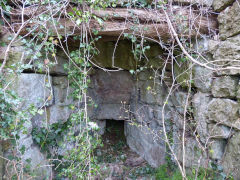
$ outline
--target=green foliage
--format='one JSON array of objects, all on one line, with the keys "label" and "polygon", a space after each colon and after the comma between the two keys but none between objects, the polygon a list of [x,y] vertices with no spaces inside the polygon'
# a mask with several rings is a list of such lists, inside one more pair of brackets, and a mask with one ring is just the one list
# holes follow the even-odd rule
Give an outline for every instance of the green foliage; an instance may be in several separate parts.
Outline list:
[{"label": "green foliage", "polygon": [[0,3],[1,8],[4,10],[7,15],[9,15],[11,8],[11,6],[9,5],[7,0],[1,0]]},{"label": "green foliage", "polygon": [[141,178],[141,176],[143,177],[150,176],[154,175],[155,171],[156,170],[149,165],[145,165],[147,166],[139,167],[136,168],[130,172],[129,177],[134,180],[137,179],[138,179],[139,175]]},{"label": "green foliage", "polygon": [[[195,168],[193,168],[191,173],[188,173],[187,177],[185,178],[188,180],[204,180],[202,179],[211,180],[218,180],[231,179],[231,177],[226,177],[226,176],[223,172],[222,174],[222,170],[218,170],[214,168],[207,168],[209,169],[201,168],[201,166],[198,170]],[[182,180],[182,176],[181,173],[178,168],[171,169],[167,164],[163,164],[165,165],[161,165],[156,171],[156,180]]]},{"label": "green foliage", "polygon": [[[64,134],[67,132],[69,122],[67,121],[63,123],[55,123],[49,126],[47,130],[45,127],[39,128],[33,128],[32,133],[33,140],[34,140],[36,144],[38,144],[41,149],[41,151],[45,152],[49,152],[49,149],[51,149],[55,147],[58,147],[60,142],[62,142]],[[50,155],[49,153],[48,155]]]},{"label": "green foliage", "polygon": [[182,176],[179,170],[174,170],[176,171],[171,172],[171,169],[167,166],[169,165],[166,164],[162,165],[157,169],[156,174],[156,180],[182,180]]},{"label": "green foliage", "polygon": [[[29,123],[29,113],[18,109],[21,103],[21,99],[18,97],[14,91],[8,90],[7,85],[9,85],[5,82],[6,76],[0,76],[0,142],[4,144],[4,150],[8,150],[8,152],[14,152],[18,151],[18,154],[14,153],[9,153],[7,157],[5,157],[9,159],[7,169],[11,169],[13,170],[11,174],[12,178],[10,179],[19,179],[23,172],[30,177],[34,175],[34,174],[30,167],[29,162],[32,160],[28,159],[23,165],[21,157],[25,152],[26,148],[24,145],[19,147],[20,139],[20,134],[24,135],[29,133],[25,125]],[[27,110],[31,111],[32,107]]]},{"label": "green foliage", "polygon": [[19,138],[18,133],[23,127],[23,124],[26,119],[26,115],[21,111],[17,111],[16,107],[20,104],[20,100],[17,96],[13,91],[5,90],[5,85],[4,76],[0,77],[0,139],[5,140],[6,140],[10,139],[14,137],[17,139]]}]

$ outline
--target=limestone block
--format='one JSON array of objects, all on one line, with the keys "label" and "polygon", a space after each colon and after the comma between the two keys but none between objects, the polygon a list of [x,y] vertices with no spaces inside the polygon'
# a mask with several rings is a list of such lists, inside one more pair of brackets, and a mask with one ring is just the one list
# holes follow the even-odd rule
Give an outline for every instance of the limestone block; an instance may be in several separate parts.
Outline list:
[{"label": "limestone block", "polygon": [[208,49],[211,54],[214,54],[217,49],[218,49],[221,42],[225,42],[224,41],[210,40],[208,42]]},{"label": "limestone block", "polygon": [[53,92],[53,103],[45,109],[43,109],[44,111],[45,112],[41,115],[37,115],[32,118],[33,126],[36,127],[45,127],[54,123],[65,122],[69,119],[70,116],[73,111],[68,107],[72,104],[74,104],[73,98],[70,96],[72,91],[72,90],[68,85],[68,78],[65,76],[55,76],[57,77],[52,77],[52,82],[53,88],[52,86]]},{"label": "limestone block", "polygon": [[[31,121],[29,116],[29,120],[27,120],[25,121],[23,126],[25,127],[20,131],[18,135],[19,135],[19,140],[18,138],[17,143],[19,147],[19,149],[23,147],[24,148],[27,150],[29,150],[31,147],[33,143],[33,140],[31,135],[32,129],[32,123]],[[25,155],[26,154],[23,154],[23,158]]]},{"label": "limestone block", "polygon": [[154,104],[163,105],[166,99],[167,93],[167,88],[165,84],[160,84],[162,83],[158,80],[147,80],[149,81],[144,81],[138,82],[138,84],[137,85],[140,91],[140,101],[144,103],[150,104]]},{"label": "limestone block", "polygon": [[[10,47],[9,52],[8,50],[6,65],[8,67],[12,67],[10,66],[15,64],[15,66],[19,63],[25,63],[27,62],[27,58],[29,58],[30,57],[28,53],[26,52],[24,47],[22,46],[12,46],[14,47]],[[6,51],[7,49],[6,45],[5,47],[0,47],[0,62],[4,60]]]},{"label": "limestone block", "polygon": [[[93,62],[100,66],[100,67],[111,68],[121,68],[126,70],[135,69],[136,65],[136,61],[135,60],[132,52],[131,51],[132,48],[130,43],[127,41],[121,41],[116,44],[116,42],[112,42],[110,41],[108,42],[100,41],[96,43],[96,48],[98,49],[99,53],[99,54],[95,56]],[[114,50],[115,48],[115,52]]]},{"label": "limestone block", "polygon": [[148,69],[149,70],[146,70],[139,72],[137,76],[138,80],[143,81],[147,81],[153,79],[155,74],[154,73],[154,72]]},{"label": "limestone block", "polygon": [[[240,50],[240,35],[239,35],[232,37],[228,38],[224,41],[209,41],[209,49],[210,51],[213,55],[213,59],[216,60],[215,64],[218,65],[219,65],[224,68],[225,67],[234,66],[238,66],[239,68],[240,62],[240,54],[238,53]],[[222,70],[217,72],[218,75],[235,75],[240,74],[240,70],[238,69],[230,69],[226,70]]]},{"label": "limestone block", "polygon": [[[28,137],[23,139],[20,137],[21,138],[17,141],[18,147],[19,149],[23,147],[23,145],[25,146],[25,150],[23,154],[21,154],[16,149],[17,154],[13,154],[16,156],[21,160],[23,166],[27,166],[27,164],[30,168],[30,172],[34,175],[34,179],[38,180],[47,179],[45,180],[51,179],[52,171],[50,164],[44,154],[41,153],[38,147],[33,144],[32,136],[30,134]],[[5,169],[6,167],[4,176],[7,179],[16,174],[15,169],[12,168],[11,163],[10,164],[10,165],[4,167]],[[4,152],[3,156],[7,158],[8,158],[12,156],[12,152],[10,149],[6,149]],[[29,175],[28,177],[24,177],[23,179],[29,179]]]},{"label": "limestone block", "polygon": [[[153,109],[154,116],[160,124],[161,122],[162,124],[162,116],[163,110],[162,106],[158,106]],[[174,110],[169,107],[169,106],[165,106],[164,111],[164,117],[166,121],[170,121],[171,117],[172,119],[172,113],[176,110],[172,111]]]},{"label": "limestone block", "polygon": [[224,154],[223,161],[222,159],[222,164],[224,172],[228,175],[233,175],[234,179],[239,179],[240,175],[240,165],[239,167],[240,161],[239,157],[240,155],[240,134],[239,132],[235,134],[234,134],[230,140],[228,142],[225,153]]},{"label": "limestone block", "polygon": [[125,107],[123,105],[119,104],[99,104],[97,108],[95,109],[94,114],[94,119],[104,120],[105,119],[124,120],[128,120],[130,115],[129,116],[128,106],[126,110]]},{"label": "limestone block", "polygon": [[227,143],[227,141],[223,139],[214,139],[210,144],[210,151],[209,153],[211,158],[215,160],[221,160],[224,154],[225,147]]},{"label": "limestone block", "polygon": [[147,125],[149,127],[154,130],[158,130],[161,126],[162,128],[162,113],[164,113],[164,119],[166,126],[167,126],[166,129],[169,129],[169,125],[171,120],[172,120],[172,109],[170,109],[167,105],[164,109],[164,112],[162,106],[154,105],[150,105],[142,103],[136,103],[138,104],[133,103],[130,107],[131,107],[130,110],[132,112],[132,116],[131,117],[138,123],[143,125]]},{"label": "limestone block", "polygon": [[[139,103],[135,104],[131,104],[131,111],[134,112],[134,117],[137,122],[141,124],[147,123],[149,124],[154,121],[160,121],[160,120],[155,118],[155,115],[157,111],[161,111],[163,109],[156,107],[155,107],[151,105],[147,105],[143,103]],[[158,122],[159,124],[161,123],[159,122]]]},{"label": "limestone block", "polygon": [[150,48],[145,51],[141,61],[137,61],[134,57],[133,53],[133,49],[132,45],[130,41],[122,40],[118,41],[117,43],[112,41],[101,41],[101,40],[96,43],[96,46],[99,52],[98,54],[94,56],[93,61],[96,64],[102,67],[107,68],[120,68],[126,70],[132,70],[136,69],[137,65],[141,66],[142,65],[153,68],[159,68],[163,67],[164,64],[163,51],[159,45],[153,45],[149,46]]},{"label": "limestone block", "polygon": [[72,97],[70,96],[73,90],[69,87],[68,80],[69,79],[65,76],[60,76],[58,77],[53,77],[53,88],[54,100],[54,104],[48,108],[49,122],[51,124],[59,122],[63,122],[67,121],[73,111],[69,108],[69,105],[73,104],[74,102]]},{"label": "limestone block", "polygon": [[37,176],[33,179],[39,180],[46,179],[46,180],[51,179],[52,173],[51,166],[49,166],[50,164],[46,159],[44,155],[40,152],[39,148],[35,146],[33,146],[33,147],[27,150],[24,155],[23,160],[26,161],[28,159],[32,160],[31,161],[31,168],[34,172],[36,175]]},{"label": "limestone block", "polygon": [[238,50],[240,50],[240,35],[236,35],[238,36],[231,37],[227,39],[224,41],[211,41],[209,45],[210,46],[209,48],[214,51],[213,58],[216,59],[220,60],[221,59],[231,59],[235,60],[240,59],[240,53],[239,55]]},{"label": "limestone block", "polygon": [[213,72],[210,70],[206,68],[205,68],[197,65],[193,67],[193,82],[195,87],[198,88],[199,91],[206,93],[211,91],[211,87],[212,81]]},{"label": "limestone block", "polygon": [[[147,67],[150,68],[158,69],[162,69],[165,65],[167,69],[168,67],[169,69],[169,64],[165,64],[166,62],[166,57],[163,56],[164,51],[160,47],[160,45],[152,45],[151,44],[150,49],[145,50],[145,58],[144,58],[142,63],[140,63],[140,65],[142,64]],[[138,63],[139,65],[139,62]]]},{"label": "limestone block", "polygon": [[56,105],[51,106],[47,109],[47,113],[49,116],[48,115],[49,122],[48,120],[49,124],[50,124],[62,122],[66,122],[69,118],[72,112],[73,112],[68,106],[64,105],[60,105],[56,104]]},{"label": "limestone block", "polygon": [[238,78],[236,77],[224,76],[222,77],[217,77],[213,80],[212,87],[212,93],[214,97],[221,97],[232,98],[236,97],[237,88],[238,82]]},{"label": "limestone block", "polygon": [[[26,110],[32,106],[32,104],[35,108],[39,108],[46,107],[52,105],[53,101],[52,82],[52,78],[44,75],[38,74],[32,74],[34,73],[28,74],[23,73],[15,78],[10,87],[13,91],[14,89],[18,95],[22,100],[20,104],[16,109]],[[31,119],[33,115],[29,113],[25,118],[27,119],[24,124],[24,128],[19,133],[19,140],[16,141],[20,148],[25,147],[26,152],[18,158],[22,158],[24,164],[27,164],[26,160],[30,158],[30,165],[33,171],[35,171],[37,175],[36,179],[47,179],[47,175],[50,179],[51,168],[50,166],[40,167],[38,166],[43,165],[42,162],[47,163],[47,160],[37,147],[34,146],[32,136],[31,137],[32,126]],[[6,152],[5,157],[9,156],[9,152]]]},{"label": "limestone block", "polygon": [[126,71],[122,71],[112,72],[111,73],[102,71],[103,70],[96,70],[96,72],[95,73],[91,75],[91,82],[89,90],[90,95],[93,99],[93,101],[99,105],[100,104],[123,104],[121,103],[129,104],[130,102],[131,93],[132,93],[134,86],[133,78],[130,73]]},{"label": "limestone block", "polygon": [[223,11],[225,8],[233,4],[235,0],[213,0],[213,4],[212,4],[214,11],[219,12]]},{"label": "limestone block", "polygon": [[240,33],[240,28],[239,30],[240,22],[240,16],[239,12],[240,10],[239,1],[237,0],[238,1],[234,2],[232,6],[227,8],[222,12],[220,13],[218,17],[219,25],[219,31],[220,37],[223,41],[224,40],[229,37],[231,37]]},{"label": "limestone block", "polygon": [[203,54],[204,53],[206,53],[209,49],[209,41],[211,41],[210,37],[204,35],[202,36],[201,37],[201,38],[196,39],[191,42],[193,46],[193,47],[195,50],[196,51]]},{"label": "limestone block", "polygon": [[189,65],[188,61],[181,62],[180,58],[178,58],[178,63],[175,62],[174,65],[174,76],[176,79],[177,83],[180,83],[178,84],[185,88],[188,87],[191,82],[190,81],[190,74],[192,73],[192,69],[188,67],[190,66]]},{"label": "limestone block", "polygon": [[191,95],[190,93],[189,100],[190,101],[186,102],[188,94],[187,92],[177,91],[176,92],[175,91],[171,97],[171,101],[176,109],[180,114],[184,114],[184,110],[186,105],[188,106],[190,103]]},{"label": "limestone block", "polygon": [[[194,137],[187,137],[185,140],[185,167],[194,168],[192,167],[197,167],[200,165],[201,167],[205,167],[207,163],[206,162],[208,161],[206,152],[202,151],[202,148],[200,144],[196,141]],[[179,135],[177,137],[176,133],[173,139],[173,148],[175,155],[176,153],[177,159],[181,162],[183,162],[183,157],[182,146],[181,135],[177,134]]]},{"label": "limestone block", "polygon": [[239,82],[237,92],[237,99],[240,99],[240,80]]},{"label": "limestone block", "polygon": [[[46,65],[44,64],[44,60],[47,59],[47,58],[43,56],[33,60],[33,56],[34,52],[30,49],[27,50],[26,47],[18,45],[17,47],[14,43],[14,47],[12,45],[8,53],[6,66],[10,67],[13,65],[17,66],[16,65],[20,63],[27,65],[32,65],[27,68],[29,72],[30,71],[40,73],[44,73],[49,72],[50,74],[57,75],[67,75],[67,71],[64,68],[64,64],[68,64],[68,58],[64,53],[63,51],[59,50],[58,50],[56,54],[57,54],[56,58],[50,57],[48,58],[50,62]],[[0,47],[0,62],[3,61],[7,47],[6,46],[4,47]]]},{"label": "limestone block", "polygon": [[209,126],[208,127],[209,137],[211,137],[215,139],[217,138],[224,139],[228,139],[234,131],[234,130],[226,126],[222,125],[220,125],[211,123],[207,125]]},{"label": "limestone block", "polygon": [[52,78],[45,75],[37,74],[32,74],[23,73],[17,77],[11,88],[16,91],[19,97],[23,99],[23,100],[20,107],[18,108],[22,108],[25,109],[30,107],[30,105],[34,105],[37,109],[38,108],[51,105],[53,103],[52,96],[53,96],[52,91]]},{"label": "limestone block", "polygon": [[209,135],[208,136],[207,121],[207,106],[211,99],[210,94],[199,92],[193,96],[192,105],[193,103],[194,117],[195,122],[196,120],[197,126],[196,128],[202,142],[206,142],[207,139]]},{"label": "limestone block", "polygon": [[210,121],[213,121],[227,126],[232,127],[239,129],[240,129],[239,112],[239,104],[235,101],[229,99],[225,99],[215,98],[208,104],[208,117]]},{"label": "limestone block", "polygon": [[154,167],[158,167],[160,165],[165,163],[165,158],[166,150],[165,143],[161,138],[157,138],[163,136],[159,133],[157,137],[155,134],[150,129],[145,126],[142,127],[137,125],[131,125],[131,123],[127,122],[125,124],[124,130],[125,128],[125,134],[127,142],[130,148],[146,160],[150,165]]}]

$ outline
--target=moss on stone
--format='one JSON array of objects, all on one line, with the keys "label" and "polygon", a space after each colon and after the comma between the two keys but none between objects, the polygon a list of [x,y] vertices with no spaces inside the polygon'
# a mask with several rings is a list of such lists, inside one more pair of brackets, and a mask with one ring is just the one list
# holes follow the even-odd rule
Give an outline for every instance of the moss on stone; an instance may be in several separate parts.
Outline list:
[{"label": "moss on stone", "polygon": [[140,61],[135,59],[133,53],[133,49],[132,45],[129,41],[125,40],[121,40],[123,41],[119,41],[116,45],[116,42],[108,41],[109,42],[100,41],[96,43],[96,47],[98,50],[99,54],[94,57],[93,62],[102,67],[107,68],[121,68],[125,70],[132,70],[130,69],[136,70],[137,68],[145,66],[149,68],[159,68],[163,67],[164,63],[164,61],[162,57],[163,51],[159,46],[160,45],[151,45],[150,49],[146,50],[144,55],[146,56]]},{"label": "moss on stone", "polygon": [[188,61],[181,61],[181,60],[179,57],[177,60],[178,63],[174,63],[174,73],[177,83],[178,83],[183,87],[185,88],[189,86],[189,83],[192,83],[192,81],[190,77],[191,77],[191,73],[194,73],[190,71],[192,71],[192,68],[190,68],[189,63]]},{"label": "moss on stone", "polygon": [[[121,68],[126,70],[135,69],[136,69],[137,62],[136,61],[133,56],[131,44],[127,41],[121,41],[117,44],[114,42],[109,42],[99,41],[96,45],[97,50],[98,48],[99,54],[95,56],[93,62],[102,67],[109,68]],[[116,50],[115,48],[116,45]]]}]

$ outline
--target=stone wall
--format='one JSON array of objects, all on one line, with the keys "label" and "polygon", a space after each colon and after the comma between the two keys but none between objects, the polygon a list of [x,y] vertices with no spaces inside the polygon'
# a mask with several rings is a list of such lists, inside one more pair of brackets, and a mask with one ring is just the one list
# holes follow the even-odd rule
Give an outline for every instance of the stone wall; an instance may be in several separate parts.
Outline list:
[{"label": "stone wall", "polygon": [[[88,94],[98,106],[89,108],[90,118],[98,123],[103,135],[106,120],[125,120],[125,135],[129,147],[145,159],[151,166],[156,167],[165,163],[170,151],[165,142],[164,129],[170,140],[170,144],[179,161],[182,162],[182,137],[186,99],[190,99],[186,124],[185,147],[185,166],[189,168],[201,166],[206,167],[212,162],[222,167],[225,174],[232,174],[237,180],[240,175],[240,162],[239,158],[240,152],[240,108],[239,104],[240,92],[240,70],[235,68],[218,71],[213,71],[197,65],[193,65],[191,73],[193,77],[192,86],[192,91],[189,95],[186,83],[188,76],[179,76],[176,88],[171,89],[171,83],[172,75],[177,76],[182,72],[183,67],[175,63],[173,73],[171,67],[167,65],[166,75],[171,81],[160,78],[164,64],[164,51],[154,44],[147,53],[148,59],[138,64],[147,68],[136,74],[132,74],[128,71],[138,66],[131,53],[131,43],[125,40],[119,42],[115,56],[115,62],[112,63],[112,53],[116,42],[106,41],[101,41],[97,46],[100,51],[99,55],[94,58],[94,63],[106,68],[121,68],[122,70],[115,72],[105,72],[100,69],[94,68],[90,73],[91,83],[89,87]],[[20,135],[20,146],[25,145],[26,151],[23,160],[32,158],[32,168],[41,167],[36,170],[40,180],[50,178],[53,174],[52,169],[47,165],[48,161],[45,154],[41,153],[39,148],[33,141],[31,133],[33,127],[43,127],[58,122],[66,122],[72,112],[68,105],[75,103],[68,95],[72,92],[66,74],[63,68],[63,64],[69,62],[60,50],[57,54],[58,64],[50,69],[50,74],[46,74],[46,69],[41,72],[30,69],[14,79],[12,87],[24,100],[19,108],[26,109],[32,104],[37,107],[42,107],[44,111],[43,115],[30,116],[26,124],[28,132]],[[208,59],[226,67],[239,65],[240,55],[240,2],[231,0],[225,1],[214,0],[213,9],[218,12],[219,30],[219,38],[212,39],[202,38],[195,47],[202,47],[202,51],[207,54]],[[10,51],[10,59],[9,63],[16,62],[22,57],[21,43],[13,45]],[[7,156],[9,152],[0,145],[0,155]],[[0,158],[0,175],[3,164]],[[6,34],[1,40],[7,42]],[[37,60],[32,64],[37,67]],[[28,61],[27,55],[23,62]],[[171,90],[171,96],[167,96]],[[163,127],[163,120],[166,127]]]}]

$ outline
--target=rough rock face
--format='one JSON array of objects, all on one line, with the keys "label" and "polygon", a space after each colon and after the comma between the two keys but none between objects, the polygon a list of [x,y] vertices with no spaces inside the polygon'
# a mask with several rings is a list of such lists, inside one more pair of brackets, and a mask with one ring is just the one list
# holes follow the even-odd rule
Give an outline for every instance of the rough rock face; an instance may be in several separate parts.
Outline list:
[{"label": "rough rock face", "polygon": [[[36,74],[21,74],[12,86],[17,92],[19,97],[23,99],[21,105],[17,108],[25,110],[29,108],[33,105],[38,108],[43,108],[41,107],[52,105],[53,101],[48,97],[52,96],[52,79],[44,75]],[[26,132],[20,132],[19,137],[18,143],[20,148],[24,146],[25,152],[21,157],[24,163],[30,158],[32,163],[31,164],[31,169],[36,173],[36,179],[47,179],[51,177],[52,171],[50,167],[49,168],[49,163],[44,154],[42,154],[37,146],[33,142],[31,133],[32,129],[32,124],[31,120],[34,115],[28,114],[26,118],[28,118],[24,125],[26,129]],[[7,157],[9,153],[7,150],[4,155]]]},{"label": "rough rock face", "polygon": [[63,122],[67,121],[70,116],[72,112],[72,110],[70,110],[69,105],[74,104],[73,100],[70,96],[72,90],[69,86],[68,82],[67,77],[63,76],[60,76],[56,77],[52,77],[52,84],[51,82],[52,94],[51,99],[52,103],[47,106],[42,115],[38,114],[32,118],[32,122],[34,127],[46,127],[54,123]]},{"label": "rough rock face", "polygon": [[203,67],[197,65],[193,67],[193,82],[195,87],[199,89],[199,91],[206,93],[211,91],[211,89],[213,73],[212,71]]},{"label": "rough rock face", "polygon": [[125,113],[130,103],[131,93],[133,92],[134,84],[133,79],[129,72],[124,71],[109,73],[97,70],[91,77],[91,82],[89,91],[89,95],[98,106],[97,108],[93,108],[92,113],[92,119],[96,119],[101,120],[107,119],[124,120],[129,119],[129,113]]},{"label": "rough rock face", "polygon": [[17,79],[13,86],[19,96],[19,97],[24,99],[19,108],[25,108],[23,109],[29,108],[31,104],[34,106],[39,108],[44,106],[48,106],[52,104],[52,97],[51,99],[48,97],[52,96],[52,85],[51,87],[52,82],[52,78],[45,75],[37,74],[21,74]]},{"label": "rough rock face", "polygon": [[233,4],[235,0],[214,0],[212,5],[214,10],[217,12],[221,12],[222,11],[227,7]]},{"label": "rough rock face", "polygon": [[238,157],[240,156],[240,134],[239,132],[235,134],[234,134],[228,142],[226,149],[226,151],[223,160],[222,160],[224,171],[226,174],[233,175],[234,178],[238,179],[240,175],[240,165],[239,167],[240,161]]},{"label": "rough rock face", "polygon": [[148,60],[144,59],[141,63],[137,62],[133,55],[132,51],[133,49],[132,44],[128,41],[123,41],[115,42],[111,41],[107,42],[103,41],[96,42],[96,46],[99,52],[99,54],[94,57],[93,62],[99,66],[101,67],[108,68],[120,68],[126,70],[131,70],[136,69],[137,65],[145,65],[149,67],[154,67],[158,68],[163,66],[163,62],[161,60],[161,56],[163,51],[160,47],[155,45],[151,45],[151,50],[146,50],[145,54]]},{"label": "rough rock face", "polygon": [[240,130],[239,111],[239,104],[236,102],[232,100],[228,99],[222,99],[216,98],[211,101],[208,106],[208,117],[210,121],[212,121],[216,122],[220,124],[223,124],[227,126],[236,128],[239,130]]},{"label": "rough rock face", "polygon": [[149,128],[145,126],[131,125],[130,123],[126,123],[125,126],[125,133],[129,147],[136,152],[142,157],[147,160],[150,165],[154,167],[158,167],[160,165],[165,163],[165,157],[166,149],[164,141],[159,138],[158,137],[154,138],[154,133],[158,134],[157,132],[153,133]]},{"label": "rough rock face", "polygon": [[31,166],[32,170],[36,173],[36,175],[35,179],[38,180],[47,179],[51,179],[52,175],[52,170],[49,166],[49,162],[44,155],[40,152],[39,147],[32,145],[32,147],[28,149],[25,153],[23,160],[31,159]]},{"label": "rough rock face", "polygon": [[[202,167],[206,167],[208,161],[206,152],[204,152],[202,146],[201,148],[201,144],[197,142],[195,138],[190,137],[185,139],[185,166],[188,167],[196,167],[200,165]],[[174,150],[176,154],[179,161],[182,162],[183,162],[183,152],[182,147],[181,137],[179,136],[175,142]]]},{"label": "rough rock face", "polygon": [[211,99],[210,94],[198,92],[198,93],[195,94],[193,98],[194,118],[195,118],[197,125],[196,124],[196,129],[200,136],[200,140],[203,142],[205,142],[209,135],[208,136],[207,121],[207,109],[208,103],[209,103]]},{"label": "rough rock face", "polygon": [[220,37],[223,41],[224,40],[229,37],[231,37],[240,33],[239,26],[240,28],[240,18],[239,9],[240,11],[239,1],[237,0],[233,5],[227,8],[222,12],[220,14],[218,17],[219,25],[219,31]]},{"label": "rough rock face", "polygon": [[227,141],[223,139],[216,139],[211,142],[210,143],[210,157],[214,160],[218,160],[219,162],[222,158],[223,157],[225,148]]},{"label": "rough rock face", "polygon": [[[209,50],[213,55],[213,59],[218,61],[215,63],[218,65],[220,65],[223,67],[234,66],[239,66],[240,55],[238,52],[240,49],[240,35],[238,35],[227,39],[224,41],[210,41],[209,44]],[[232,69],[217,71],[218,76],[219,75],[236,75],[240,74],[240,70],[235,68]]]},{"label": "rough rock face", "polygon": [[235,98],[236,96],[238,82],[238,78],[236,77],[225,76],[221,77],[218,77],[213,80],[212,87],[212,93],[214,97],[216,97]]},{"label": "rough rock face", "polygon": [[233,131],[234,133],[234,130],[229,127],[222,125],[214,124],[210,123],[209,125],[208,123],[208,130],[210,137],[217,139],[219,138],[220,139],[228,139],[231,135]]}]

